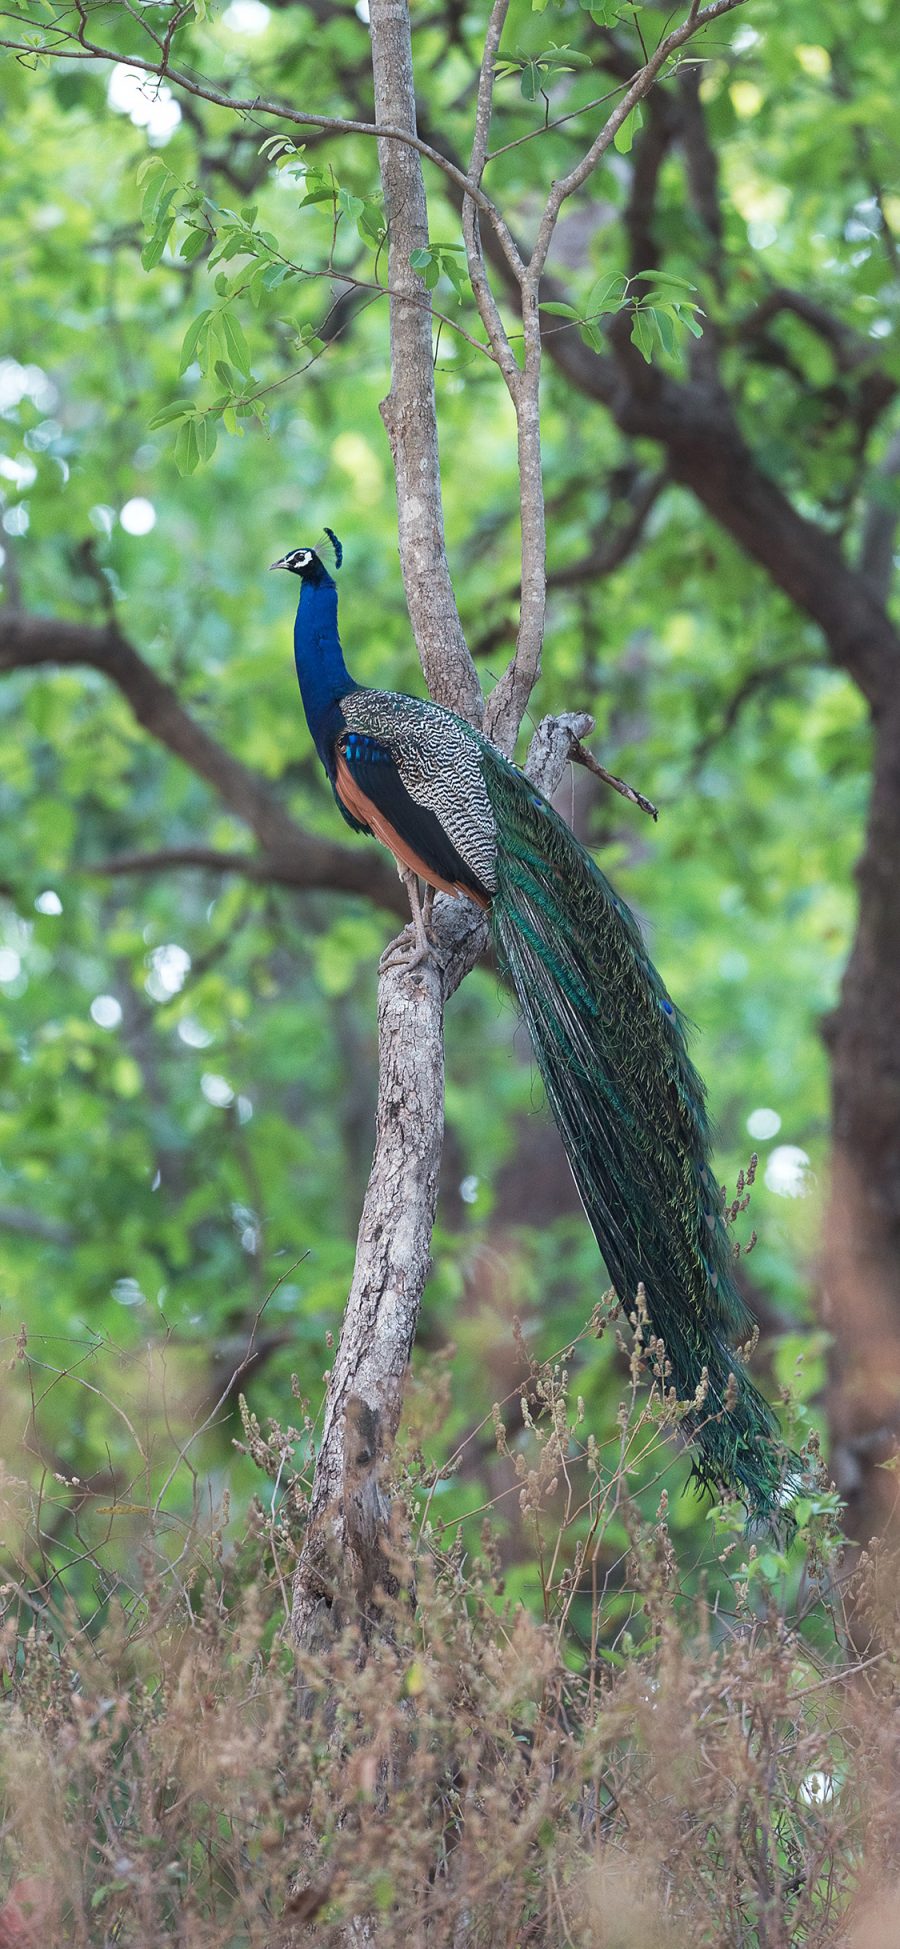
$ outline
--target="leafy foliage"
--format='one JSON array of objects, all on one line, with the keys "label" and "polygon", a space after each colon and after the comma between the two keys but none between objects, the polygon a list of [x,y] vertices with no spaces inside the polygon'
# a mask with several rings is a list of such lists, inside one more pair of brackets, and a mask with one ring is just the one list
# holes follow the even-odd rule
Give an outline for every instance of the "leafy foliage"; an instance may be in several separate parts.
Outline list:
[{"label": "leafy foliage", "polygon": [[[200,102],[161,140],[106,103],[108,76],[85,63],[28,73],[9,65],[19,125],[0,131],[8,195],[3,237],[17,276],[3,288],[6,570],[31,606],[77,620],[117,607],[123,627],[223,744],[268,779],[311,831],[334,836],[333,818],[294,715],[285,594],[264,580],[267,561],[329,520],[348,541],[344,637],[362,677],[402,687],[419,683],[396,569],[389,464],[376,409],[386,384],[386,317],[376,289],[384,220],[366,139],[295,142]],[[373,962],[388,925],[358,902],[186,870],[130,877],[90,870],[116,853],[204,844],[240,854],[247,836],[201,782],[139,733],[123,699],[96,673],[4,678],[2,847],[4,980],[3,1162],[3,1302],[9,1322],[67,1336],[90,1328],[127,1348],[168,1331],[186,1348],[242,1343],[261,1298],[287,1265],[300,1262],[269,1304],[273,1343],[251,1386],[259,1408],[276,1410],[291,1365],[318,1371],[346,1289],[374,1093]],[[724,1175],[732,1182],[749,1149],[748,1117],[770,1111],[752,1217],[760,1241],[749,1264],[771,1342],[803,1320],[817,1230],[827,1117],[825,1064],[815,1025],[833,1001],[852,920],[850,877],[865,799],[868,741],[860,703],[785,602],[672,484],[660,487],[637,554],[596,585],[577,573],[587,545],[618,531],[631,487],[652,477],[657,453],[583,408],[551,370],[545,392],[553,589],[538,708],[588,703],[604,750],[663,806],[652,841],[613,805],[579,797],[575,814],[625,894],[649,920],[652,950],[675,996],[702,1027],[695,1054],[710,1082]],[[884,45],[875,6],[848,48],[818,7],[786,18],[761,0],[752,25],[724,31],[707,51],[702,89],[727,194],[718,284],[676,159],[665,165],[657,268],[633,276],[624,255],[630,156],[611,155],[558,326],[599,347],[620,310],[644,356],[677,373],[703,310],[724,342],[740,408],[772,467],[815,511],[857,522],[863,484],[834,388],[855,396],[831,349],[790,311],[774,319],[763,358],[741,319],[777,280],[820,292],[840,315],[878,322],[890,305],[879,226],[863,177],[879,167]],[[479,1414],[502,1392],[504,1328],[515,1311],[546,1350],[575,1329],[597,1292],[598,1262],[572,1207],[509,1010],[483,974],[456,1001],[449,1025],[451,1145],[424,1339],[457,1342],[462,1398]],[[445,328],[437,354],[450,542],[465,621],[490,673],[504,656],[516,599],[514,491],[508,419],[489,362]],[[336,13],[312,37],[276,10],[248,54],[223,17],[190,28],[186,54],[217,83],[231,75],[237,53],[294,98],[346,110],[366,48],[361,21]],[[430,116],[463,148],[466,58],[437,19],[417,32]],[[494,167],[525,213],[534,186],[577,154],[578,121],[511,149]],[[448,279],[461,321],[475,329],[453,210],[437,186],[424,281]],[[582,1389],[598,1429],[615,1410],[615,1359],[607,1343],[583,1351]],[[559,77],[568,111],[617,82],[604,68],[604,27],[586,68]],[[89,1473],[99,1432],[79,1419],[57,1430],[65,1467]],[[522,5],[511,13],[507,44],[538,62],[547,28]],[[787,1144],[810,1159],[801,1199],[785,1198],[771,1160]],[[834,139],[821,160],[822,83],[840,62],[854,109],[829,103]],[[505,141],[534,131],[533,107],[510,93],[498,109]],[[137,534],[121,519],[132,502],[149,503],[155,526]],[[465,1508],[480,1495],[475,1478],[445,1490]],[[118,17],[123,66],[137,29]],[[566,36],[594,26],[572,13]],[[852,130],[866,128],[865,169]]]},{"label": "leafy foliage", "polygon": [[[404,1865],[379,1818],[373,1699],[403,1725],[411,1697],[430,1730],[404,1757],[404,1803],[448,1915],[465,1779],[454,1718],[477,1745],[491,1815],[480,1835],[470,1798],[459,1901],[491,1867],[496,1916],[514,1879],[519,1940],[550,1898],[589,1936],[597,1913],[621,1915],[621,1939],[710,1940],[727,1894],[730,1942],[773,1942],[766,1903],[798,1942],[824,1941],[870,1835],[879,1868],[890,1858],[877,1752],[890,1779],[889,1715],[875,1679],[871,1713],[827,1670],[824,1614],[815,1610],[828,1502],[807,1510],[813,1569],[748,1544],[679,1492],[688,1466],[673,1444],[664,1451],[669,1510],[660,1515],[656,1436],[617,1459],[608,1450],[630,1352],[582,1330],[604,1283],[496,977],[481,971],[450,1011],[446,1182],[408,1425],[410,1520],[421,1525],[422,1636],[404,1615],[369,1678],[352,1677],[339,1760],[313,1727],[298,1744],[274,1625],[293,1544],[289,1462],[260,1509],[227,1384],[252,1340],[259,1358],[242,1379],[259,1422],[316,1391],[347,1288],[374,1101],[374,964],[391,922],[351,895],[291,891],[209,866],[126,873],[121,854],[248,853],[246,830],[201,779],[142,733],[121,694],[94,670],[6,674],[0,694],[0,1155],[0,1300],[12,1373],[3,1377],[3,1461],[19,1615],[9,1625],[11,1858],[25,1846],[16,1815],[44,1779],[58,1930],[123,1915],[137,1943],[193,1905],[199,1941],[270,1940],[266,1862],[312,1805],[350,1806],[304,1871],[327,1905],[409,1902]],[[286,598],[263,574],[272,556],[333,524],[348,545],[343,634],[360,677],[403,688],[420,683],[399,586],[388,456],[376,408],[387,384],[383,211],[367,139],[272,136],[267,119],[187,98],[164,136],[118,107],[109,71],[46,59],[36,52],[4,70],[12,111],[4,122],[2,453],[4,592],[36,613],[119,626],[202,724],[271,786],[311,834],[334,836],[334,818],[295,713]],[[851,879],[867,793],[868,733],[859,696],[823,659],[817,635],[660,468],[654,444],[622,433],[550,370],[544,394],[553,585],[537,709],[589,705],[604,754],[662,806],[653,837],[578,779],[560,797],[642,918],[672,993],[695,1020],[728,1183],[758,1148],[748,1280],[765,1329],[754,1371],[791,1391],[789,1438],[819,1437],[825,1336],[807,1324],[827,1142],[827,1075],[818,1026],[834,1001],[853,921]],[[860,443],[873,382],[896,383],[895,199],[887,192],[894,93],[882,0],[858,10],[760,1],[706,44],[700,93],[723,187],[721,236],[699,216],[680,152],[662,158],[651,262],[632,263],[635,169],[651,127],[629,118],[554,266],[570,295],[543,308],[593,353],[623,326],[656,378],[684,374],[698,331],[714,332],[746,435],[803,510],[856,540],[872,499],[896,505],[878,414]],[[505,660],[516,608],[515,492],[509,418],[478,336],[451,198],[433,184],[432,237],[411,266],[462,328],[435,335],[449,539],[464,620],[487,675]],[[655,10],[567,4],[552,48],[542,8],[510,10],[494,177],[526,227],[541,184],[581,153],[585,104],[619,89]],[[367,119],[365,28],[353,10],[271,9],[255,41],[198,5],[183,58],[209,79]],[[438,11],[417,28],[424,120],[466,152],[474,26]],[[548,1472],[527,1375],[572,1346],[566,1427]],[[575,1575],[602,1477],[606,1496],[595,1596]],[[766,304],[785,288],[820,301],[854,339],[823,335],[797,308]],[[564,1521],[565,1470],[600,1443],[594,1486]],[[623,535],[641,493],[647,518],[601,581],[584,564]],[[145,1516],[192,1431],[210,1418],[188,1468],[177,1466],[149,1544]],[[552,1701],[545,1771],[532,1766],[535,1694]],[[141,30],[123,8],[113,15],[120,84]],[[99,1822],[89,1837],[74,1819],[69,1776]],[[270,1550],[257,1610],[245,1571]],[[799,1786],[816,1775],[843,1788],[804,1802]],[[145,1843],[128,1823],[160,1790]],[[663,1918],[653,1893],[655,1869],[678,1898]],[[509,1396],[500,1448],[482,1431]],[[569,1739],[562,1708],[587,1726],[585,1746]],[[189,1771],[204,1742],[217,1778]],[[203,1495],[216,1511],[199,1542]]]}]

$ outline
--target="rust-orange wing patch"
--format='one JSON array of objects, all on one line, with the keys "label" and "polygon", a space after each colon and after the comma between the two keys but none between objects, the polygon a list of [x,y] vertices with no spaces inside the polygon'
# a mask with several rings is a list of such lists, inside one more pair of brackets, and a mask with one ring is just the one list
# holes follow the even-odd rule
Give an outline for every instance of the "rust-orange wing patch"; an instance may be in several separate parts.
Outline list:
[{"label": "rust-orange wing patch", "polygon": [[487,896],[459,880],[452,880],[443,876],[420,855],[413,841],[403,836],[387,816],[368,795],[350,769],[339,746],[336,752],[336,789],[341,802],[352,816],[371,831],[402,865],[412,870],[434,888],[455,896],[464,894],[485,910],[490,904]]}]

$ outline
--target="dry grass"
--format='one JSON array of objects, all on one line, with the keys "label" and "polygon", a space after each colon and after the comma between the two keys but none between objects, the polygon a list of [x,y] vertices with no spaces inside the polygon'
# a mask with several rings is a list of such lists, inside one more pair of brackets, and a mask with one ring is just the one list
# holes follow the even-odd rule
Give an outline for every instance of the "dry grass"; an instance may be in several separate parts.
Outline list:
[{"label": "dry grass", "polygon": [[[18,1471],[10,1453],[1,1486],[8,1574],[0,1606],[0,1947],[175,1944],[191,1949],[273,1949],[350,1942],[457,1949],[702,1949],[887,1948],[895,1943],[899,1854],[894,1806],[900,1749],[894,1692],[899,1644],[897,1564],[870,1555],[845,1578],[827,1497],[809,1501],[801,1551],[790,1560],[747,1542],[732,1511],[712,1525],[706,1570],[689,1576],[675,1554],[664,1486],[649,1520],[633,1502],[635,1463],[646,1450],[666,1469],[656,1406],[634,1387],[605,1450],[588,1437],[562,1361],[527,1372],[515,1414],[496,1415],[496,1461],[533,1549],[537,1600],[532,1610],[504,1595],[503,1540],[488,1512],[480,1543],[435,1523],[435,1480],[416,1453],[423,1394],[415,1392],[398,1472],[396,1568],[405,1592],[368,1648],[352,1629],[319,1658],[295,1659],[285,1626],[290,1574],[302,1529],[314,1428],[301,1408],[299,1430],[245,1426],[245,1445],[265,1478],[240,1527],[192,1476],[192,1513],[181,1531],[164,1515],[161,1481],[183,1482],[192,1465],[155,1356],[143,1417],[109,1397],[137,1452],[127,1485],[120,1453],[108,1457],[109,1501],[78,1502],[71,1481],[55,1482],[40,1435],[43,1362],[20,1346],[17,1378],[35,1397]],[[111,1390],[117,1373],[97,1355],[89,1385]],[[167,1431],[171,1455],[153,1452],[151,1428]],[[111,1510],[129,1532],[113,1549]],[[85,1383],[60,1367],[55,1388]]]}]

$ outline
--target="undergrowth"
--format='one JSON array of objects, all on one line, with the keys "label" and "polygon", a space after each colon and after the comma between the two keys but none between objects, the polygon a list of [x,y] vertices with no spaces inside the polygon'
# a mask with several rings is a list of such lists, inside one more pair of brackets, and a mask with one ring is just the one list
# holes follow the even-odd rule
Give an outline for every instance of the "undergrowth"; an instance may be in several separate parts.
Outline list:
[{"label": "undergrowth", "polygon": [[[673,1411],[644,1384],[653,1356],[635,1319],[631,1379],[613,1439],[598,1446],[571,1382],[572,1349],[543,1366],[527,1358],[516,1397],[494,1410],[492,1495],[468,1523],[442,1524],[436,1514],[447,1466],[428,1464],[421,1430],[449,1385],[446,1370],[417,1381],[394,1465],[394,1576],[402,1594],[385,1606],[368,1643],[353,1623],[320,1655],[296,1655],[289,1634],[290,1579],[303,1533],[316,1429],[303,1402],[294,1428],[260,1427],[245,1408],[242,1448],[260,1471],[260,1490],[238,1517],[197,1468],[161,1387],[158,1349],[140,1415],[107,1394],[116,1361],[58,1367],[20,1338],[9,1378],[31,1401],[16,1466],[8,1392],[3,1402],[6,1458],[0,1481],[6,1571],[0,1601],[0,1949],[173,1943],[187,1949],[300,1949],[305,1943],[434,1945],[434,1949],[700,1949],[889,1948],[900,1864],[894,1807],[900,1750],[894,1695],[900,1642],[897,1564],[876,1550],[845,1566],[829,1495],[808,1495],[791,1549],[747,1537],[735,1507],[712,1511],[703,1563],[685,1565],[676,1549],[665,1477],[674,1451],[659,1427]],[[98,1392],[128,1428],[91,1485],[52,1468],[40,1416],[50,1385]],[[511,1506],[531,1539],[535,1602],[509,1592],[502,1515]],[[135,1466],[126,1484],[121,1453],[132,1443]]]}]

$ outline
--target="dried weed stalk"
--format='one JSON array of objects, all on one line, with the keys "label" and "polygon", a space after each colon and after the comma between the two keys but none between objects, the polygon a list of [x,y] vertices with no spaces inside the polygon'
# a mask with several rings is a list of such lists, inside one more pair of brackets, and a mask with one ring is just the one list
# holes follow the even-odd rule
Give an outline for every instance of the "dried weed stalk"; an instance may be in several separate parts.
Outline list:
[{"label": "dried weed stalk", "polygon": [[[26,1439],[0,1476],[6,1568],[0,1603],[0,1945],[212,1949],[288,1949],[353,1942],[449,1949],[702,1949],[887,1948],[895,1921],[888,1891],[900,1872],[895,1805],[900,1743],[893,1694],[900,1641],[897,1564],[874,1551],[854,1570],[851,1599],[873,1624],[869,1651],[852,1650],[832,1500],[811,1494],[800,1541],[788,1555],[745,1535],[736,1509],[715,1513],[705,1565],[680,1562],[665,1481],[674,1448],[659,1435],[682,1414],[668,1395],[665,1357],[638,1304],[627,1343],[631,1380],[612,1442],[598,1444],[573,1384],[578,1347],[537,1363],[520,1338],[522,1382],[489,1423],[501,1486],[487,1506],[449,1524],[438,1519],[441,1484],[460,1461],[428,1466],[424,1401],[448,1405],[447,1363],[416,1385],[392,1471],[398,1510],[377,1630],[362,1631],[344,1592],[345,1628],[321,1656],[295,1657],[288,1630],[290,1579],[303,1537],[316,1429],[302,1401],[294,1428],[263,1427],[244,1407],[242,1448],[260,1471],[260,1492],[238,1520],[191,1459],[188,1388],[179,1413],[166,1348],[152,1354],[141,1398],[113,1348],[55,1369],[44,1349],[20,1346],[0,1388],[6,1430],[14,1401],[28,1398]],[[111,1402],[121,1437],[88,1484],[52,1466],[47,1406],[61,1391]],[[532,1603],[510,1552],[510,1533],[528,1538],[534,1570]],[[602,1307],[586,1332],[606,1329]]]}]

